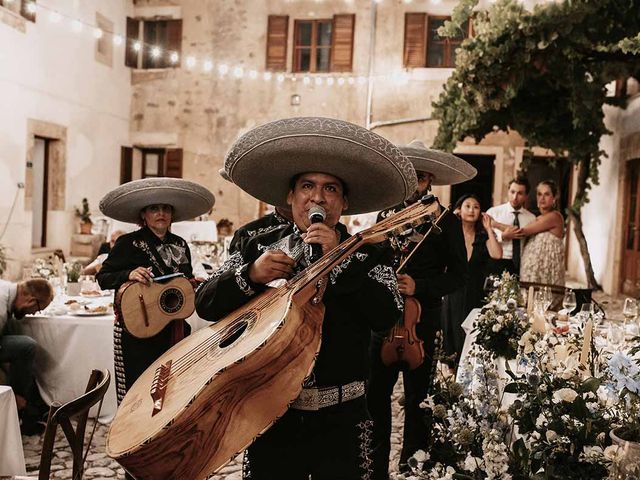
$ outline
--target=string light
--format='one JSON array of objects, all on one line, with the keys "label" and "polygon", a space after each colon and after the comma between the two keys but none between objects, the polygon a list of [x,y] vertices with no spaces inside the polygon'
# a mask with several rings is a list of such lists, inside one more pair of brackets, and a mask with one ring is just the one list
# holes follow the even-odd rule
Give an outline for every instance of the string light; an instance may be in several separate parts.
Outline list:
[{"label": "string light", "polygon": [[[141,40],[129,39],[125,43],[125,36],[116,32],[102,29],[98,26],[70,16],[41,4],[33,1],[29,1],[25,3],[25,8],[30,14],[34,14],[38,11],[47,15],[52,24],[60,23],[64,20],[65,24],[70,26],[73,32],[79,34],[86,29],[94,39],[100,39],[110,35],[113,45],[118,46],[124,45],[137,53],[146,52],[154,59],[165,57],[172,66],[180,63],[180,52],[164,50],[161,45],[150,44]],[[261,73],[254,69],[247,70],[241,65],[230,65],[221,63],[216,66],[220,77],[224,77],[231,72],[234,78],[241,79],[247,77],[251,79],[257,79],[260,75],[265,82],[275,80],[279,83],[289,82],[294,85],[300,79],[305,86],[327,86],[362,85],[366,84],[370,77],[349,74],[338,76],[309,73],[303,75],[291,73],[274,73],[267,71]],[[203,73],[211,73],[214,68],[214,61],[204,58],[200,60],[193,55],[187,55],[184,64],[189,71],[201,64]],[[407,72],[397,72],[392,74],[376,75],[371,79],[390,80],[400,84],[407,83],[410,77]],[[16,1],[14,0],[4,0],[7,5]],[[345,3],[353,3],[353,0],[344,0]],[[433,4],[442,0],[431,0]],[[381,4],[384,0],[374,0]],[[412,0],[404,0],[407,4]]]}]

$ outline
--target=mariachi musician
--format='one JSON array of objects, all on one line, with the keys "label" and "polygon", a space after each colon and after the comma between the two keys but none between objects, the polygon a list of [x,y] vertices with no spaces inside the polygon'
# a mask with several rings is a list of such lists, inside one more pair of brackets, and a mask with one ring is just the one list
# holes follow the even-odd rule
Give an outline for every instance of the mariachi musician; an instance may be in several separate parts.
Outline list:
[{"label": "mariachi musician", "polygon": [[[400,371],[402,371],[405,397],[404,407],[405,413],[403,442],[400,458],[400,471],[407,471],[407,459],[419,449],[425,449],[429,433],[420,404],[427,396],[432,368],[436,334],[441,328],[441,309],[442,297],[465,285],[468,275],[465,245],[460,223],[456,216],[447,211],[438,222],[439,234],[430,233],[419,246],[398,277],[399,289],[403,295],[416,297],[421,307],[421,314],[416,329],[417,336],[424,342],[425,361],[412,371],[404,363],[387,366],[382,362],[381,351],[386,334],[374,332],[371,344],[371,372],[367,401],[374,423],[373,452],[373,479],[378,480],[388,480],[391,426],[391,395]],[[414,141],[400,149],[414,165],[418,181],[418,187],[413,196],[401,204],[380,213],[379,218],[385,218],[415,202],[430,191],[432,185],[449,185],[463,182],[474,177],[477,173],[474,167],[454,155],[426,148],[422,142]],[[405,246],[405,252],[395,252],[399,255],[408,253],[417,246],[417,240]],[[427,233],[428,225],[418,227],[418,235]]]},{"label": "mariachi musician", "polygon": [[[199,287],[196,298],[197,313],[205,320],[216,321],[243,305],[282,279],[290,278],[308,266],[318,254],[325,254],[347,238],[338,222],[341,215],[369,212],[388,207],[407,198],[415,188],[415,173],[412,166],[396,147],[381,137],[358,126],[338,120],[312,117],[284,119],[258,127],[240,138],[226,157],[225,168],[234,183],[253,196],[272,205],[290,204],[293,217],[292,224],[251,238],[206,282]],[[370,475],[370,443],[371,423],[366,405],[365,384],[368,374],[368,351],[370,331],[386,331],[402,312],[402,301],[386,250],[376,246],[365,246],[348,256],[329,272],[322,302],[325,307],[320,350],[313,369],[300,394],[286,413],[249,447],[245,460],[245,479],[262,480],[279,478],[307,480],[340,479],[359,480]],[[325,213],[314,219],[319,209]]]},{"label": "mariachi musician", "polygon": [[[170,232],[172,222],[192,219],[210,210],[215,200],[213,194],[204,187],[189,181],[173,178],[149,178],[125,183],[104,196],[100,203],[100,209],[107,216],[120,221],[139,224],[140,229],[119,237],[96,277],[101,288],[118,290],[125,282],[134,281],[148,285],[153,278],[174,273],[182,273],[188,280],[193,278],[189,246],[184,239]],[[114,349],[116,382],[118,403],[122,401],[127,391],[150,364],[188,333],[189,325],[182,320],[172,322],[156,335],[148,338],[136,338],[125,329],[120,314],[116,308],[116,322],[114,328]]]}]

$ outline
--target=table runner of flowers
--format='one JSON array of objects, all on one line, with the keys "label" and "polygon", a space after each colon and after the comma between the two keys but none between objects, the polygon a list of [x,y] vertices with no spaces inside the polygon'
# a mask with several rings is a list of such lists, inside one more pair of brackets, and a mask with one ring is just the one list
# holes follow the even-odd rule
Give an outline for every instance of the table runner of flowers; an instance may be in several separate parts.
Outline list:
[{"label": "table runner of flowers", "polygon": [[585,349],[582,329],[561,334],[552,329],[542,332],[531,331],[517,279],[506,273],[495,281],[495,288],[476,320],[477,339],[456,380],[445,367],[438,368],[431,393],[423,403],[426,420],[434,425],[426,451],[419,451],[409,460],[412,472],[400,477],[407,479],[640,479],[640,445],[625,440],[640,441],[640,337],[635,337],[619,351],[598,348],[592,338]]}]

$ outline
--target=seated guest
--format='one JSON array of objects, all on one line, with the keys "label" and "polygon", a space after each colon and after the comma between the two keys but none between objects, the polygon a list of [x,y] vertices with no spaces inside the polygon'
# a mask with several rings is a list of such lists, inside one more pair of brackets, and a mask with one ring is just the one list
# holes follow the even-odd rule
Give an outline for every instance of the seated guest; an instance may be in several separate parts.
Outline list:
[{"label": "seated guest", "polygon": [[16,334],[10,334],[6,328],[8,321],[12,319],[19,320],[28,314],[33,314],[47,307],[53,299],[54,295],[53,289],[47,280],[39,278],[17,283],[0,280],[0,363],[9,363],[9,381],[14,392],[18,409],[22,417],[22,432],[28,435],[42,432],[44,428],[36,422],[40,417],[34,404],[38,395],[35,387],[34,376],[34,365],[37,342],[29,336]]},{"label": "seated guest", "polygon": [[233,232],[233,222],[226,218],[222,218],[216,225],[218,237],[232,236]]},{"label": "seated guest", "polygon": [[94,275],[99,272],[103,264],[118,238],[125,233],[123,230],[115,230],[110,237],[110,241],[102,244],[95,260],[89,264],[83,269],[82,274],[85,275]]}]

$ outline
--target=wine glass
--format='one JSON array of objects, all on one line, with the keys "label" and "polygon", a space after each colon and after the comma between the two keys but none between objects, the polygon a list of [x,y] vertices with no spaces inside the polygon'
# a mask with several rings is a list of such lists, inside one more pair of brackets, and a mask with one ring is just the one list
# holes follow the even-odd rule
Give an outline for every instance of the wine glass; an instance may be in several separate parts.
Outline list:
[{"label": "wine glass", "polygon": [[568,316],[572,311],[576,308],[577,304],[575,293],[573,290],[567,289],[565,292],[562,303],[563,308]]},{"label": "wine glass", "polygon": [[550,287],[544,287],[542,288],[543,294],[543,300],[544,302],[543,307],[545,312],[548,310],[551,305],[553,301],[553,295],[551,290]]},{"label": "wine glass", "polygon": [[632,298],[626,298],[624,304],[623,309],[623,313],[625,320],[629,321],[633,321],[637,317],[638,311],[638,307],[636,299]]},{"label": "wine glass", "polygon": [[624,341],[625,335],[625,329],[623,323],[614,321],[610,321],[608,326],[607,337],[608,346],[610,347],[611,351],[615,351],[619,350],[622,345]]}]

